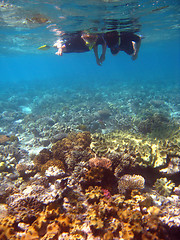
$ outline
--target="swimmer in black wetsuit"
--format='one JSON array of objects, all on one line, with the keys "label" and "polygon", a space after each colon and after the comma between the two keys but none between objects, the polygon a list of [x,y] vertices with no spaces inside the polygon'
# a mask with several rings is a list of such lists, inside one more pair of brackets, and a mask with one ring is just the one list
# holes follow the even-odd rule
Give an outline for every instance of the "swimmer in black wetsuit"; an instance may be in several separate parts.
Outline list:
[{"label": "swimmer in black wetsuit", "polygon": [[[62,55],[64,53],[78,53],[87,52],[91,50],[92,49],[94,50],[95,58],[96,56],[96,61],[98,65],[101,65],[105,58],[105,54],[106,44],[101,34],[91,34],[83,32],[78,32],[80,33],[75,34],[68,40],[63,44],[62,43],[60,40],[56,41],[57,42],[53,45],[59,50],[55,53],[58,55]],[[102,45],[102,52],[100,56],[99,57],[98,50],[98,46],[101,45]]]},{"label": "swimmer in black wetsuit", "polygon": [[[96,61],[98,65],[102,65],[103,61],[105,60],[106,48],[107,47],[111,48],[110,49],[112,54],[115,55],[120,51],[124,51],[125,52],[129,55],[131,55],[133,60],[137,58],[141,42],[141,38],[137,35],[133,33],[129,32],[122,32],[118,33],[117,31],[111,31],[113,32],[109,32],[102,34],[91,34],[83,32],[80,32],[74,35],[68,40],[63,44],[59,39],[53,46],[58,48],[57,55],[61,55],[64,53],[77,53],[88,52],[93,48],[96,59]],[[102,47],[102,51],[101,53],[99,57],[98,46],[101,45]]]},{"label": "swimmer in black wetsuit", "polygon": [[64,53],[79,53],[86,52],[90,50],[89,48],[81,36],[83,35],[80,33],[76,33],[78,34],[75,34],[68,40],[63,44],[62,43],[60,40],[56,41],[55,45],[53,46],[58,48],[58,52],[55,53],[58,55],[62,55]]},{"label": "swimmer in black wetsuit", "polygon": [[122,32],[118,33],[117,31],[111,31],[113,32],[109,32],[105,33],[104,39],[105,39],[107,45],[110,49],[112,54],[115,55],[121,51],[123,51],[132,56],[132,60],[138,59],[137,58],[138,54],[141,43],[141,37],[133,33],[129,32]]}]

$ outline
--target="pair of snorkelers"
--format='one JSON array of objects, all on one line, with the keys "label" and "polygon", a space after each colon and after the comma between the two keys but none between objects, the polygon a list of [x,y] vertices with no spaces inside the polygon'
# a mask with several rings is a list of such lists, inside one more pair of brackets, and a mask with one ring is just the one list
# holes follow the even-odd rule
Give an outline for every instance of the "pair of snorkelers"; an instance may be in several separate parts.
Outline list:
[{"label": "pair of snorkelers", "polygon": [[[59,39],[54,45],[58,50],[56,54],[58,55],[62,55],[64,53],[77,53],[88,52],[93,48],[96,59],[96,61],[98,65],[102,65],[103,61],[105,60],[105,56],[107,47],[110,48],[111,54],[115,55],[120,52],[118,51],[123,51],[132,56],[132,60],[135,60],[137,58],[139,50],[141,43],[141,37],[131,32],[122,32],[112,31],[107,33],[99,34],[90,34],[83,32],[79,32],[70,37],[71,38],[64,43],[63,45]],[[98,48],[101,44],[102,48],[101,54],[99,54]]]}]

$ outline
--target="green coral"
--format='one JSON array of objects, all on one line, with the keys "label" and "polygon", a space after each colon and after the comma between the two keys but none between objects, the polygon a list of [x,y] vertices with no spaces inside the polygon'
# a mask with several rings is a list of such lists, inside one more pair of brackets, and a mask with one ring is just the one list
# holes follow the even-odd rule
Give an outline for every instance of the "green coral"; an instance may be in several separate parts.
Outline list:
[{"label": "green coral", "polygon": [[157,190],[159,194],[165,196],[165,197],[170,196],[170,195],[172,191],[175,186],[175,185],[170,179],[169,182],[167,178],[159,178],[161,179],[157,179],[154,185],[155,189]]}]

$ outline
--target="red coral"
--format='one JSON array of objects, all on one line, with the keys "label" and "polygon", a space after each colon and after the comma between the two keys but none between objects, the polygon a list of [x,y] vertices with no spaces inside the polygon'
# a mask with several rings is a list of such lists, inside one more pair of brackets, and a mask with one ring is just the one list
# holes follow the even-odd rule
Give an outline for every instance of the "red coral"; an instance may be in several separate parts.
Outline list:
[{"label": "red coral", "polygon": [[102,189],[104,196],[108,199],[112,198],[111,197],[111,194],[108,189]]},{"label": "red coral", "polygon": [[91,158],[89,161],[89,165],[91,168],[94,167],[100,167],[108,169],[112,166],[112,163],[110,159],[104,157],[100,158],[96,157],[95,158]]}]

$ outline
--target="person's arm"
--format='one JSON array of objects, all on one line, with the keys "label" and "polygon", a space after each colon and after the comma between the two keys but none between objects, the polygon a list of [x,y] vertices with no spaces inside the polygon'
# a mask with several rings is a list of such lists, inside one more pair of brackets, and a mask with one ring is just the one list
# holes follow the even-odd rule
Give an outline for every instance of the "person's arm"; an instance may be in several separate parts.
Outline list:
[{"label": "person's arm", "polygon": [[65,45],[62,45],[62,41],[61,40],[57,40],[53,46],[54,47],[55,47],[59,50],[54,54],[62,56],[63,50],[64,47],[65,49]]}]

